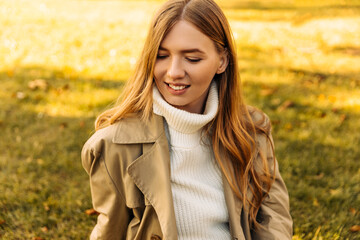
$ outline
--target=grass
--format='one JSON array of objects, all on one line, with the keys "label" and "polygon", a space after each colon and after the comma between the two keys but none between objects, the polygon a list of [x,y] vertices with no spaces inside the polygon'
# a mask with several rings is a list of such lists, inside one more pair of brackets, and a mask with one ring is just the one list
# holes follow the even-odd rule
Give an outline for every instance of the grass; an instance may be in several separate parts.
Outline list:
[{"label": "grass", "polygon": [[[96,220],[96,216],[85,214],[86,210],[92,208],[87,175],[81,166],[80,151],[83,144],[93,131],[93,122],[96,116],[115,101],[132,70],[146,33],[149,19],[161,1],[40,1],[13,0],[0,2],[0,130],[0,238],[5,239],[86,239]],[[294,224],[294,239],[359,239],[360,233],[349,230],[360,223],[360,171],[359,166],[360,120],[360,34],[359,1],[278,1],[228,1],[221,3],[231,23],[237,43],[245,96],[248,102],[264,110],[272,119],[277,156],[283,177],[288,187]]]}]

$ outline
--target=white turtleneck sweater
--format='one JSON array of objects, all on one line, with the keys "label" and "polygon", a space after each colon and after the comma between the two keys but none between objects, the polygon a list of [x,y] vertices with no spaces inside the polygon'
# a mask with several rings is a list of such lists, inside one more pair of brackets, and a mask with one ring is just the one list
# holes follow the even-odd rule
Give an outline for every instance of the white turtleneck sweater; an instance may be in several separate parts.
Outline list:
[{"label": "white turtleneck sweater", "polygon": [[196,114],[175,108],[169,104],[163,99],[156,86],[154,86],[153,93],[154,104],[153,105],[154,113],[163,116],[166,121],[165,128],[170,148],[171,182],[172,191],[178,236],[179,240],[227,240],[231,239],[228,224],[228,213],[224,195],[221,171],[215,161],[214,155],[210,144],[203,144],[210,141],[202,138],[202,128],[214,118],[217,112],[218,106],[218,96],[216,84],[212,82],[206,103],[204,114]]}]

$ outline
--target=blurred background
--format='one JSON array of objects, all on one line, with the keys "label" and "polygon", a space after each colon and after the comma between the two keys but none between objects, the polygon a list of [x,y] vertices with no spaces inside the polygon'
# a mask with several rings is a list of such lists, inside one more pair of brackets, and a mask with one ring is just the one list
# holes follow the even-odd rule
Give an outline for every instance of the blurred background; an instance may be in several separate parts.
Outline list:
[{"label": "blurred background", "polygon": [[[132,71],[145,38],[149,22],[154,12],[163,1],[27,0],[0,0],[0,239],[86,239],[95,223],[97,215],[92,210],[88,177],[81,166],[80,153],[83,144],[94,131],[93,124],[97,115],[115,102]],[[294,239],[360,239],[360,219],[360,60],[360,0],[250,1],[216,1],[221,5],[231,24],[238,49],[240,68],[246,101],[266,112],[272,120],[276,151],[282,174],[289,190],[294,227]]]}]

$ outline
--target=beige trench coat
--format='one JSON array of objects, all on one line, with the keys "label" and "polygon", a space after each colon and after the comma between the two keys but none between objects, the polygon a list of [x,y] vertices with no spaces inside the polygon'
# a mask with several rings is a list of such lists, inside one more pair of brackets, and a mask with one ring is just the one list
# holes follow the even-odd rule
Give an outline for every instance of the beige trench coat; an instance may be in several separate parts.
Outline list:
[{"label": "beige trench coat", "polygon": [[[149,122],[145,124],[136,118],[130,118],[124,119],[108,127],[97,131],[85,144],[82,151],[82,164],[89,176],[93,206],[99,214],[96,225],[91,234],[90,239],[102,239],[106,240],[119,239],[136,240],[159,239],[174,240],[178,239],[171,189],[170,176],[170,158],[168,144],[164,129],[162,116],[154,115]],[[256,232],[250,229],[247,212],[241,201],[234,195],[227,181],[223,178],[224,193],[229,214],[229,226],[232,239],[278,239],[282,240],[291,239],[292,233],[292,221],[289,211],[289,205],[288,192],[276,166],[276,179],[267,198],[263,202],[259,211],[258,215],[262,220],[261,224],[263,228]],[[256,143],[268,154],[268,158],[273,158],[272,151],[269,151],[269,141],[263,136],[259,136]]]}]

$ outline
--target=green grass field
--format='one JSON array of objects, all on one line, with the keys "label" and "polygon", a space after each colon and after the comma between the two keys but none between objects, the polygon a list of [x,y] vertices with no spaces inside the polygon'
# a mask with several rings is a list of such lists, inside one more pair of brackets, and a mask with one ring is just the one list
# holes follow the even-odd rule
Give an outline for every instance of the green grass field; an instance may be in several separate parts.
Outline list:
[{"label": "green grass field", "polygon": [[[95,223],[97,217],[85,212],[92,208],[88,178],[81,165],[80,152],[83,144],[93,132],[93,121],[99,113],[114,103],[133,68],[145,37],[149,20],[161,1],[137,1],[14,0],[0,2],[0,220],[0,239],[86,239]],[[231,23],[238,48],[244,91],[247,102],[264,110],[272,119],[277,158],[290,195],[291,211],[294,221],[294,239],[360,239],[360,163],[360,1],[351,0],[311,1],[232,1],[220,1]]]}]

